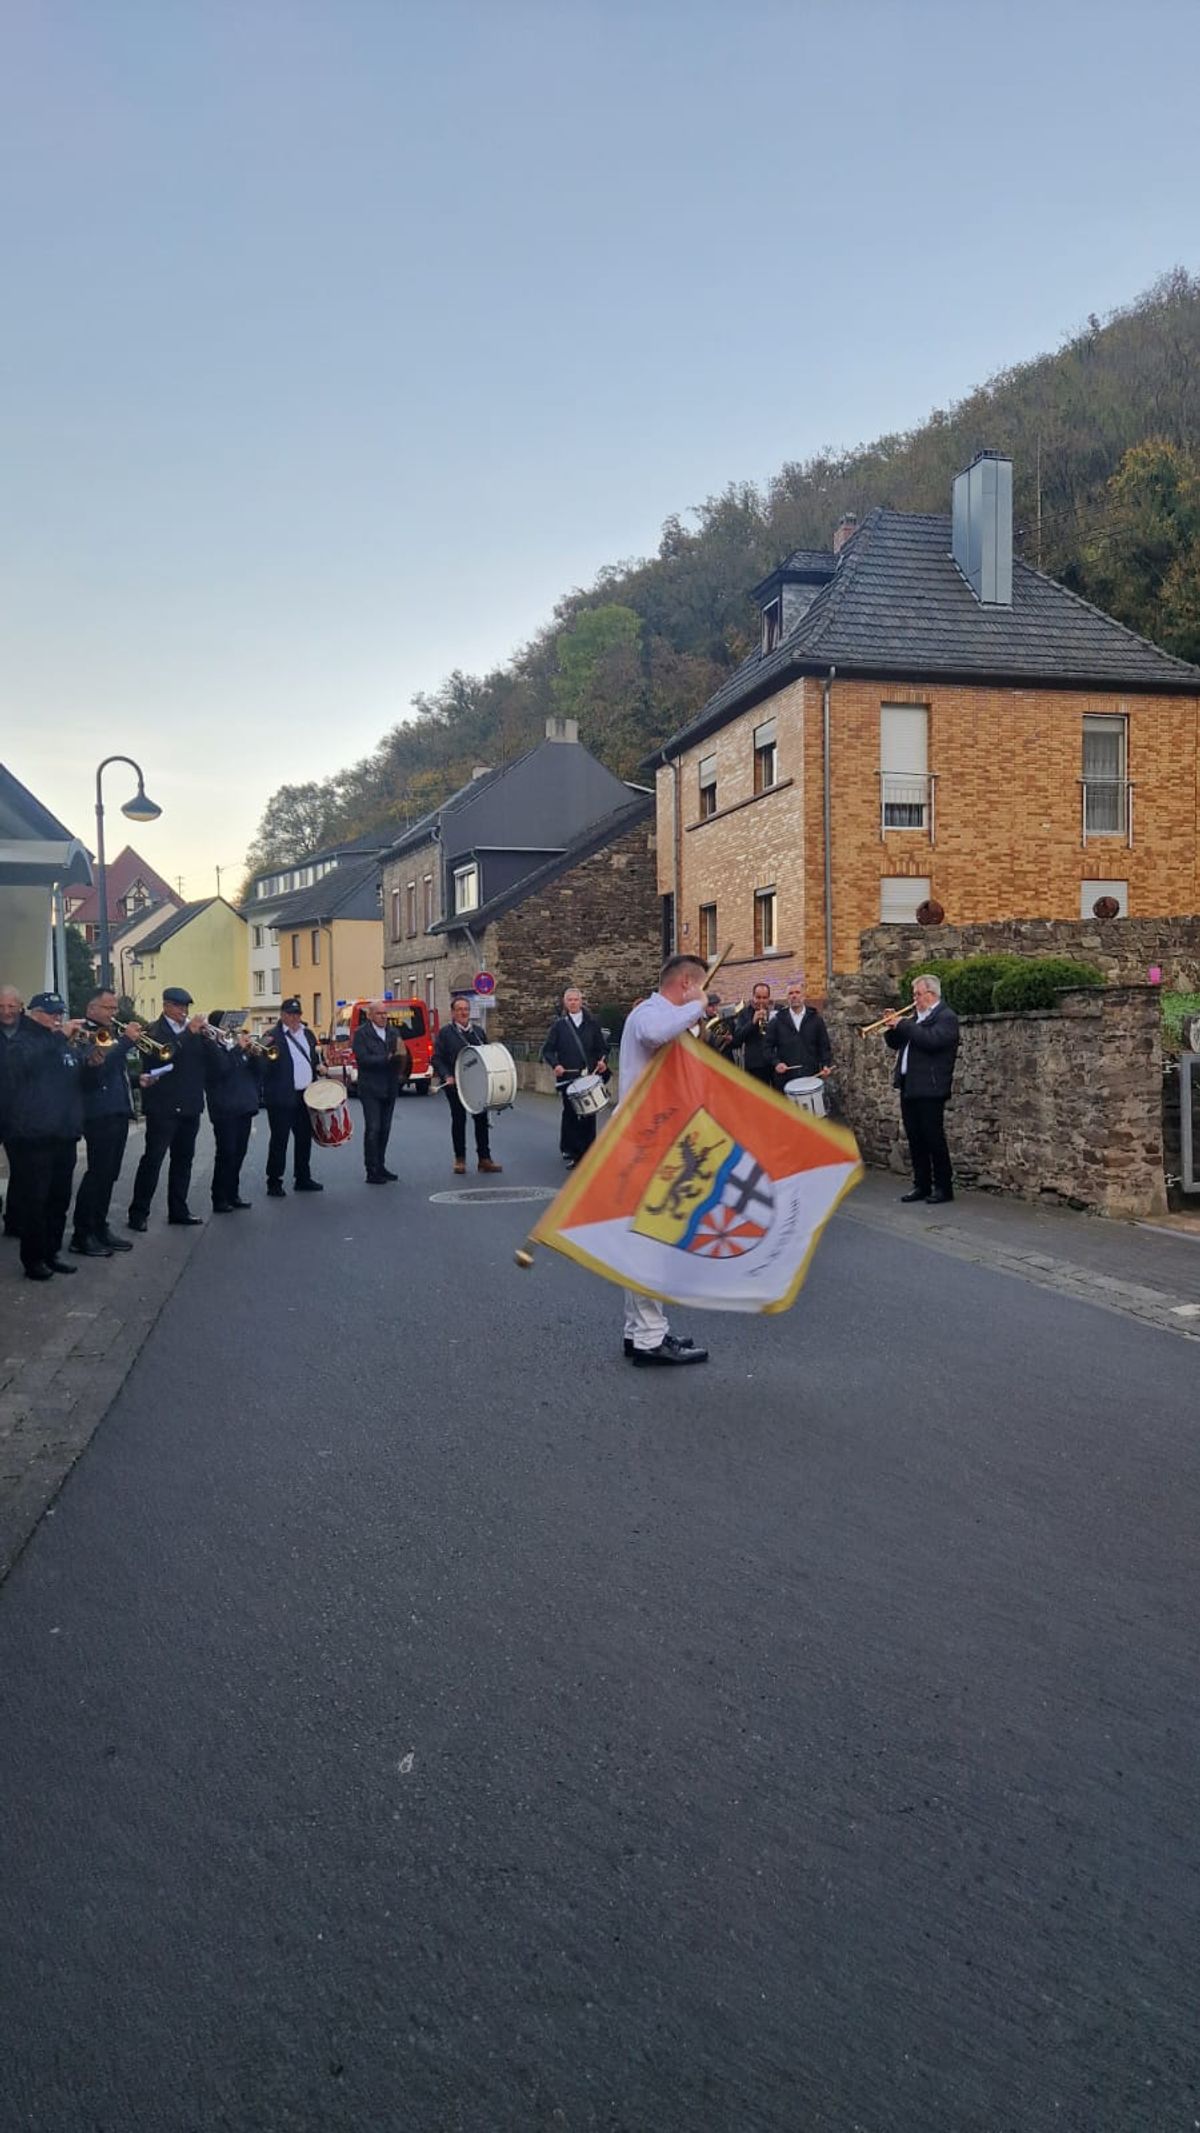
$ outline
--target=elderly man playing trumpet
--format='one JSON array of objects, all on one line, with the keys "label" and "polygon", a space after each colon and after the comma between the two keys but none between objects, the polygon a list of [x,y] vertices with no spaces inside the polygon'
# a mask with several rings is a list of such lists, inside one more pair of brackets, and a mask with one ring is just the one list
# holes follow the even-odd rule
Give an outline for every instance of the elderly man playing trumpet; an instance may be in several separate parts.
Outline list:
[{"label": "elderly man playing trumpet", "polygon": [[959,1040],[959,1022],[953,1010],[941,1000],[941,982],[936,976],[924,974],[913,980],[913,1017],[892,1011],[884,1018],[883,1041],[898,1056],[892,1082],[900,1093],[901,1115],[909,1146],[913,1172],[913,1188],[900,1197],[906,1203],[944,1204],[953,1200],[953,1176],[944,1127],[944,1108],[950,1096]]}]

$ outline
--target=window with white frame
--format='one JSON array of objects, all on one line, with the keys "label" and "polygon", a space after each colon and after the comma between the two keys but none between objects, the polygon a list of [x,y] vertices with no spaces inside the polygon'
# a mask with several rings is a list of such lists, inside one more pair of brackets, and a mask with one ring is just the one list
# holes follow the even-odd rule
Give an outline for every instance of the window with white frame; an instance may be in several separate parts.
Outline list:
[{"label": "window with white frame", "polygon": [[777,892],[773,886],[757,890],[754,897],[753,928],[754,952],[756,956],[773,951],[777,945]]},{"label": "window with white frame", "polygon": [[424,994],[426,1009],[431,1018],[435,1002],[435,978],[433,972],[426,972],[425,977]]},{"label": "window with white frame", "polygon": [[754,728],[753,742],[754,752],[754,790],[756,794],[769,790],[777,783],[777,737],[776,720],[772,718]]},{"label": "window with white frame", "polygon": [[423,877],[423,926],[426,933],[430,930],[434,921],[433,888],[433,874],[428,874]]},{"label": "window with white frame", "polygon": [[714,959],[716,954],[717,920],[717,906],[713,902],[699,907],[699,953],[707,963]]},{"label": "window with white frame", "polygon": [[252,981],[254,996],[259,997],[265,996],[266,984],[266,973],[261,970],[255,970],[252,974]]},{"label": "window with white frame", "polygon": [[456,915],[478,908],[479,902],[479,867],[473,862],[454,869],[453,877],[454,911]]},{"label": "window with white frame", "polygon": [[880,921],[884,924],[915,923],[918,906],[930,898],[931,886],[929,877],[900,876],[881,878]]},{"label": "window with white frame", "polygon": [[926,830],[929,822],[928,709],[924,705],[881,705],[880,722],[881,830]]},{"label": "window with white frame", "polygon": [[699,760],[698,783],[699,816],[702,821],[715,814],[717,807],[717,760],[715,753]]},{"label": "window with white frame", "polygon": [[1124,715],[1083,715],[1084,836],[1124,836],[1127,832],[1128,816],[1127,721]]},{"label": "window with white frame", "polygon": [[390,904],[391,912],[391,936],[393,940],[401,939],[401,893],[399,887],[394,887],[391,892]]},{"label": "window with white frame", "polygon": [[774,650],[780,641],[782,633],[782,596],[778,597],[762,609],[762,634],[761,649],[764,656]]},{"label": "window with white frame", "polygon": [[406,932],[409,937],[415,936],[417,929],[417,885],[414,879],[406,885],[405,897],[406,919]]},{"label": "window with white frame", "polygon": [[320,965],[320,952],[321,938],[319,928],[310,929],[310,953],[312,965],[315,967]]},{"label": "window with white frame", "polygon": [[264,928],[260,925],[254,925],[252,928],[252,945],[254,949],[259,950],[263,947],[264,933]]},{"label": "window with white frame", "polygon": [[300,933],[293,933],[290,938],[290,960],[292,969],[299,968],[301,959],[300,950]]},{"label": "window with white frame", "polygon": [[408,982],[408,996],[410,999],[419,997],[419,974],[415,971],[410,971]]},{"label": "window with white frame", "polygon": [[1102,898],[1111,898],[1119,905],[1117,916],[1128,917],[1128,881],[1113,879],[1102,880],[1094,879],[1081,882],[1080,918],[1091,919],[1095,916],[1095,904]]},{"label": "window with white frame", "polygon": [[272,995],[278,995],[281,991],[281,966],[273,966],[270,974]]}]

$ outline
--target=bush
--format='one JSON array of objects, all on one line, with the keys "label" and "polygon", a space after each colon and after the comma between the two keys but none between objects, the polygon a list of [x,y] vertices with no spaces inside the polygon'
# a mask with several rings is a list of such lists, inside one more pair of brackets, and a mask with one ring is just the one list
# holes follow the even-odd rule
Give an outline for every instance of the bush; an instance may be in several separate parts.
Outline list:
[{"label": "bush", "polygon": [[901,981],[901,995],[904,1005],[911,1001],[913,979],[923,974],[935,975],[941,979],[944,999],[958,1014],[970,1015],[991,1013],[993,992],[998,980],[1024,967],[1024,959],[1010,953],[976,955],[971,957],[935,959],[905,974]]},{"label": "bush", "polygon": [[1184,1024],[1195,1016],[1200,1015],[1200,993],[1173,990],[1164,990],[1161,1001],[1162,1011],[1164,1048],[1172,1052],[1177,1052],[1183,1048]]},{"label": "bush", "polygon": [[1017,968],[999,978],[992,991],[991,1006],[993,1012],[1013,1012],[1054,1007],[1061,990],[1082,987],[1102,988],[1106,982],[1105,974],[1094,965],[1062,957],[1049,957],[1038,959],[1018,959]]}]

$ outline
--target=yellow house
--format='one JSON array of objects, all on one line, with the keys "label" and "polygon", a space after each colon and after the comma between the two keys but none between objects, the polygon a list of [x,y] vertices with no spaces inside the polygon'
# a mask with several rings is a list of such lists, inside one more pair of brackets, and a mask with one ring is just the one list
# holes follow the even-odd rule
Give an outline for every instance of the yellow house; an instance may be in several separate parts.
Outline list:
[{"label": "yellow house", "polygon": [[128,978],[138,1018],[150,1023],[161,1014],[164,987],[181,987],[191,994],[196,1012],[246,1008],[248,983],[248,939],[246,921],[225,898],[213,897],[173,910],[135,945],[127,959]]},{"label": "yellow house", "polygon": [[339,1004],[382,995],[384,943],[377,859],[373,856],[337,865],[309,887],[294,892],[271,909],[271,923],[277,939],[280,990],[282,997],[299,996],[305,1018],[318,1034],[325,1035],[337,1024]]}]

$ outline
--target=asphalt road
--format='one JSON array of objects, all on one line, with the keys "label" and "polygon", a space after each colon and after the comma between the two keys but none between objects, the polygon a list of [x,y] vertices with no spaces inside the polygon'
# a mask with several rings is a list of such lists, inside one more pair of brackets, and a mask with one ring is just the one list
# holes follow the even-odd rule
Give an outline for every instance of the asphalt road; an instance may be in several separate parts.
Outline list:
[{"label": "asphalt road", "polygon": [[[797,1308],[779,1320],[712,1319],[708,1369],[644,1373],[621,1359],[619,1294],[544,1253],[528,1275],[511,1262],[533,1209],[429,1203],[453,1181],[443,1106],[409,1099],[392,1141],[402,1184],[368,1191],[355,1147],[319,1159],[326,1194],[270,1204],[212,1223],[115,1406],[0,1595],[0,2127],[50,2133],[550,2133],[1043,2133],[1180,2133],[1200,2122],[1196,1352],[1193,1344],[845,1221],[832,1226]],[[495,1133],[504,1184],[559,1181],[549,1107],[525,1102]]]}]

